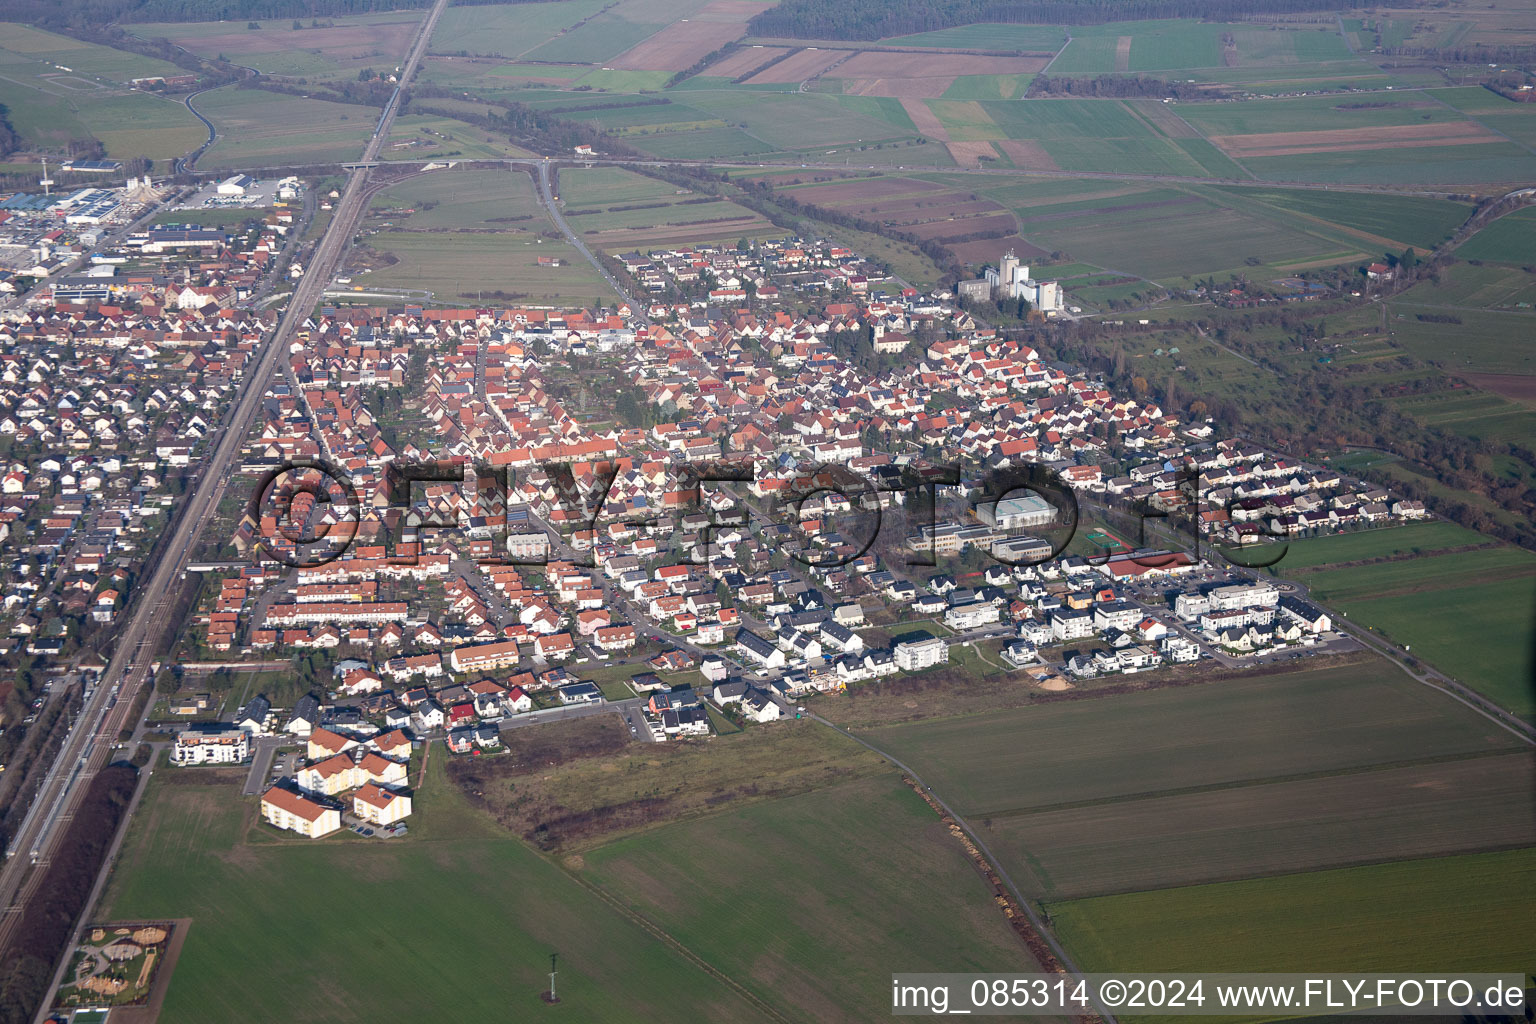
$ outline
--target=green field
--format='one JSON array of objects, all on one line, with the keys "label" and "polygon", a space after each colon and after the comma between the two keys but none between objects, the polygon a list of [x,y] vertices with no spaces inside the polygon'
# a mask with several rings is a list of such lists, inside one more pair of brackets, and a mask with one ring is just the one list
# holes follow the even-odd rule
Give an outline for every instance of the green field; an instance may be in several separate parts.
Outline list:
[{"label": "green field", "polygon": [[44,88],[66,94],[77,92],[88,94],[97,90],[88,79],[107,84],[126,85],[132,78],[183,74],[183,69],[169,62],[131,52],[90,43],[17,23],[0,22],[0,60],[7,78],[26,76],[34,79]]},{"label": "green field", "polygon": [[1406,303],[1400,306],[1389,303],[1389,325],[1394,341],[1413,354],[1452,371],[1518,374],[1536,374],[1536,349],[1529,343],[1536,320],[1530,313],[1457,309],[1448,311],[1458,322],[1429,322],[1416,320],[1417,314],[1438,312]]},{"label": "green field", "polygon": [[854,111],[840,101],[840,97],[816,93],[797,94],[756,92],[736,90],[689,91],[687,104],[740,128],[776,150],[798,151],[850,143],[877,143],[913,137],[912,129],[899,127],[882,118]]},{"label": "green field", "polygon": [[1506,971],[1525,974],[1536,959],[1536,934],[1528,926],[1531,892],[1536,889],[1536,849],[1400,862],[1050,904],[1052,923],[1084,970],[1207,971]]},{"label": "green field", "polygon": [[982,832],[1021,888],[1041,897],[1106,893],[1422,854],[1462,851],[1536,841],[1529,819],[1512,811],[1529,803],[1534,791],[1518,741],[1478,715],[1418,684],[1384,661],[1371,662],[1042,705],[866,730],[865,736],[906,763]]},{"label": "green field", "polygon": [[[388,144],[384,146],[379,155],[382,160],[413,160],[458,158],[479,159],[494,159],[506,156],[527,156],[531,153],[508,143],[505,137],[456,119],[430,114],[410,114],[396,118],[391,128]],[[444,100],[432,102],[437,107],[445,106]]]},{"label": "green field", "polygon": [[1348,600],[1339,604],[1353,622],[1369,625],[1418,656],[1528,721],[1536,721],[1536,696],[1531,681],[1536,675],[1531,648],[1532,629],[1536,621],[1536,578],[1525,576],[1484,583]]},{"label": "green field", "polygon": [[599,12],[609,5],[608,0],[556,0],[551,2],[460,7],[452,4],[439,19],[430,44],[430,53],[451,54],[462,52],[517,57],[551,39],[554,35]]},{"label": "green field", "polygon": [[[1218,66],[1222,65],[1221,36],[1227,26],[1187,20],[1115,22],[1106,25],[1074,27],[1070,29],[1072,40],[1049,68],[1052,74],[1112,72],[1116,71],[1151,72]],[[1118,60],[1118,42],[1122,37],[1130,40],[1127,62]]]},{"label": "green field", "polygon": [[1476,259],[1524,265],[1536,264],[1536,209],[1526,208],[1504,216],[1480,231],[1456,251],[1460,259]]},{"label": "green field", "polygon": [[797,1020],[876,1021],[889,1017],[889,972],[920,962],[926,971],[1038,971],[994,904],[958,845],[942,827],[933,811],[893,774],[884,774],[807,794],[764,803],[622,840],[584,854],[585,874],[721,970]]},{"label": "green field", "polygon": [[[690,18],[704,6],[706,0],[621,0],[616,4],[606,4],[600,12],[576,14],[576,18],[585,19],[577,25],[574,18],[566,22],[573,27],[524,52],[527,59],[536,61],[598,64],[622,53],[677,20]],[[555,16],[552,12],[535,22],[535,33],[548,28]],[[671,75],[662,72],[661,82]]]},{"label": "green field", "polygon": [[1520,267],[1497,264],[1474,265],[1466,262],[1453,262],[1440,272],[1438,281],[1423,281],[1402,294],[1400,301],[1405,309],[1419,303],[1427,306],[1472,307],[1509,310],[1536,308],[1536,274]]},{"label": "green field", "polygon": [[567,220],[591,247],[611,252],[661,245],[719,240],[733,243],[743,237],[780,236],[783,232],[760,215],[725,198],[716,198],[615,167],[565,168],[559,178]]},{"label": "green field", "polygon": [[1463,436],[1487,446],[1502,442],[1509,442],[1527,448],[1536,443],[1536,413],[1529,406],[1508,400],[1488,392],[1464,388],[1453,388],[1421,395],[1412,395],[1392,400],[1392,404],[1421,423]]},{"label": "green field", "polygon": [[[1379,548],[1369,544],[1374,534],[1356,534],[1305,542],[1292,546],[1300,562],[1282,561],[1290,576],[1307,585],[1318,598],[1341,611],[1356,625],[1371,627],[1454,678],[1470,686],[1522,717],[1536,721],[1536,693],[1532,690],[1531,630],[1536,621],[1536,554],[1509,545],[1491,544],[1472,550],[1441,554],[1432,552],[1473,542],[1481,536],[1446,524],[1424,524],[1383,531]],[[1415,556],[1339,569],[1304,569],[1306,565],[1409,553]]]},{"label": "green field", "polygon": [[[384,230],[368,241],[374,249],[394,255],[399,261],[372,274],[366,282],[375,287],[432,290],[435,303],[457,305],[481,292],[487,302],[501,292],[500,301],[518,299],[539,304],[585,304],[614,297],[595,269],[567,243],[547,239],[538,243],[532,232],[512,230],[486,234],[434,233]],[[563,263],[559,267],[539,266],[539,256],[558,257]]]},{"label": "green field", "polygon": [[943,719],[873,730],[868,738],[913,766],[963,814],[971,817],[1266,780],[1310,773],[1350,771],[1406,759],[1469,754],[1507,746],[1513,740],[1482,718],[1414,683],[1392,666],[1374,660],[1357,665],[1230,680],[1207,686],[1154,690],[1116,696],[1113,700],[1073,701],[1015,709],[986,717]]},{"label": "green field", "polygon": [[525,231],[544,226],[543,209],[529,175],[523,171],[461,170],[439,170],[393,185],[379,194],[370,207],[375,212],[412,208],[417,211],[409,215],[391,216],[393,225],[415,231],[439,229],[479,229],[501,227],[501,218],[515,218],[518,228]]},{"label": "green field", "polygon": [[[594,267],[571,246],[555,235],[529,176],[521,171],[440,170],[395,184],[377,195],[370,208],[379,230],[366,243],[376,253],[393,255],[397,262],[376,268],[365,283],[375,287],[432,290],[434,302],[454,304],[464,296],[489,298],[498,292],[539,304],[567,302],[584,305],[611,294]],[[563,262],[559,267],[538,265],[539,257],[557,257]]]},{"label": "green field", "polygon": [[105,918],[192,920],[159,1020],[166,1024],[191,1021],[486,1020],[538,1013],[551,951],[559,951],[561,1008],[578,1019],[596,1021],[676,1021],[681,1008],[691,1020],[771,1021],[734,988],[463,805],[443,776],[438,748],[404,839],[365,841],[348,833],[318,842],[282,835],[254,821],[255,801],[235,798],[237,783],[155,782],[132,823],[102,907]]},{"label": "green field", "polygon": [[[1250,258],[1273,267],[1318,260],[1348,260],[1365,254],[1328,233],[1263,212],[1249,213],[1200,194],[1173,188],[1134,190],[1114,197],[1078,199],[1057,203],[1036,203],[1016,208],[1022,235],[1045,249],[1066,251],[1074,257],[1116,271],[1170,283],[1183,275],[1193,276],[1246,270]],[[1001,202],[1009,203],[1009,192],[986,190]]]},{"label": "green field", "polygon": [[1179,109],[1184,118],[1210,135],[1282,133],[1451,122],[1464,120],[1460,112],[1427,100],[1406,97],[1368,101],[1379,105],[1352,106],[1351,98],[1335,96],[1249,100],[1225,103],[1181,105]]},{"label": "green field", "polygon": [[1276,208],[1290,215],[1298,214],[1331,225],[1339,225],[1362,232],[1395,246],[1415,246],[1421,253],[1444,241],[1471,212],[1469,205],[1443,200],[1403,196],[1349,194],[1302,190],[1231,188],[1218,190],[1236,199],[1253,200]]},{"label": "green field", "polygon": [[974,24],[964,26],[884,39],[882,45],[909,47],[926,47],[999,51],[1015,51],[1035,53],[1054,52],[1060,49],[1067,38],[1065,29],[1058,26],[1007,24]]},{"label": "green field", "polygon": [[1502,755],[1275,780],[1262,785],[1228,787],[1093,803],[1024,814],[992,815],[984,833],[991,849],[1009,866],[1015,880],[1028,894],[1047,899],[1076,898],[1393,859],[1515,847],[1536,843],[1536,824],[1515,809],[1528,806],[1534,795],[1528,749]]},{"label": "green field", "polygon": [[197,163],[204,170],[225,167],[259,167],[264,165],[337,162],[358,158],[372,132],[379,113],[373,108],[298,97],[255,89],[223,88],[198,97],[198,109],[215,124],[219,138]]},{"label": "green field", "polygon": [[1470,184],[1482,182],[1518,183],[1536,177],[1536,156],[1512,142],[1495,141],[1473,145],[1447,146],[1424,145],[1416,148],[1329,152],[1293,156],[1245,157],[1242,164],[1257,176],[1274,181],[1303,181],[1348,184]]},{"label": "green field", "polygon": [[1282,575],[1289,575],[1292,570],[1384,557],[1415,555],[1468,546],[1484,546],[1496,543],[1483,534],[1445,522],[1412,524],[1289,542],[1287,552],[1278,566]]},{"label": "green field", "polygon": [[1321,600],[1345,604],[1366,597],[1413,592],[1421,593],[1452,588],[1483,581],[1536,576],[1536,555],[1505,544],[1452,554],[1426,554],[1415,557],[1338,569],[1309,572],[1302,579]]},{"label": "green field", "polygon": [[78,115],[78,103],[73,99],[38,90],[0,77],[0,104],[7,108],[9,121],[26,146],[48,150],[65,150],[72,139],[89,139],[90,132]]},{"label": "green field", "polygon": [[111,157],[123,160],[139,157],[165,161],[184,156],[208,138],[206,128],[181,102],[148,94],[137,93],[93,101],[82,106],[78,116],[96,138],[101,139]]},{"label": "green field", "polygon": [[300,16],[300,29],[293,28],[293,17],[275,17],[257,22],[260,28],[250,29],[246,20],[137,24],[128,27],[139,37],[150,40],[164,38],[205,57],[222,56],[271,76],[301,77],[307,80],[353,79],[363,67],[385,72],[399,62],[424,13],[420,10],[402,10],[323,18],[319,27],[313,26],[316,19]]}]

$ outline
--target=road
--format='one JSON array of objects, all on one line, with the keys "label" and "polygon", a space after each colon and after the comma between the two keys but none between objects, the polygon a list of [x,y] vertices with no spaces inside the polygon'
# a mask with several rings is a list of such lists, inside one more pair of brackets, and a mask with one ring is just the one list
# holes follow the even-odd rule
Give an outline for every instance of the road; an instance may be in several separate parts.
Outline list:
[{"label": "road", "polygon": [[193,99],[209,90],[204,90],[186,95],[184,104],[190,112],[200,120],[207,127],[208,137],[202,144],[183,158],[179,158],[174,162],[173,173],[178,174],[195,171],[196,160],[217,141],[217,132],[214,124],[193,105]]},{"label": "road", "polygon": [[[1051,180],[1060,179],[1122,181],[1260,188],[1274,188],[1276,183],[1243,178],[1239,179],[1127,172],[1021,170],[1012,168],[945,167],[944,174]],[[888,174],[931,172],[933,167],[913,166],[867,165],[827,162],[756,162],[707,159],[693,160],[683,159],[651,160],[593,156],[574,158],[569,162],[589,165],[661,168],[694,166],[720,170],[755,169],[779,170],[794,169],[845,172],[852,170],[873,170]],[[1444,190],[1412,189],[1374,185],[1339,184],[1334,182],[1285,181],[1284,188],[1352,193],[1406,195],[1448,199],[1461,193]],[[521,166],[531,168],[549,161],[545,157],[453,160],[458,167]],[[258,176],[287,175],[299,169],[297,164],[242,168],[242,173]],[[391,167],[420,167],[431,164],[441,167],[444,161],[440,159],[388,161]]]},{"label": "road", "polygon": [[[134,598],[134,611],[95,690],[62,747],[32,809],[7,851],[25,855],[9,857],[0,870],[0,906],[7,908],[0,922],[0,945],[7,939],[22,909],[45,874],[32,868],[46,863],[64,823],[70,819],[92,777],[107,761],[141,686],[150,685],[151,660],[174,621],[171,613],[178,603],[183,566],[223,496],[239,451],[259,412],[266,386],[293,336],[321,295],[353,236],[366,203],[369,169],[353,171],[328,227],[276,330],[263,342],[222,426],[214,432],[215,444],[170,532],[164,554]],[[416,71],[435,24],[450,0],[438,0],[420,26],[400,79],[408,83]],[[366,148],[363,161],[372,161],[386,138],[398,107],[398,95],[389,104]]]},{"label": "road", "polygon": [[548,160],[536,161],[540,195],[554,223],[569,243],[591,263],[616,294],[629,304],[635,319],[631,322],[638,325],[644,324],[643,309],[593,254],[565,220],[552,189]]}]

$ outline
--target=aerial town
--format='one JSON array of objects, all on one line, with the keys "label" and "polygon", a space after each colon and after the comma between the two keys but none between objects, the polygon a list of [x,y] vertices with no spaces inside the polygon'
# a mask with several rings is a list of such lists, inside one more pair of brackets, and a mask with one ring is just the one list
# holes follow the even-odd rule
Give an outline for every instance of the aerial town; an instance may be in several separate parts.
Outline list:
[{"label": "aerial town", "polygon": [[[999,657],[1029,685],[1060,692],[1082,679],[1213,659],[1231,667],[1355,647],[1305,596],[1202,560],[1101,532],[1100,550],[1074,555],[1044,539],[1061,514],[1039,495],[985,495],[983,474],[1031,463],[1051,468],[1084,502],[1189,512],[1208,542],[1229,547],[1423,518],[1424,505],[1321,466],[1301,463],[1162,412],[979,322],[945,293],[922,293],[875,276],[863,255],[826,240],[788,237],[737,249],[692,246],[618,257],[639,284],[714,282],[701,301],[599,309],[326,307],[304,321],[241,454],[240,472],[298,481],[313,459],[341,469],[360,504],[294,501],[230,510],[212,555],[186,567],[202,578],[188,661],[322,654],[312,691],[219,700],[182,700],[170,760],[177,767],[252,762],[253,779],[292,745],[304,744],[291,773],[267,775],[262,817],[315,839],[348,824],[360,832],[399,835],[412,804],[404,766],[421,743],[442,737],[450,754],[478,757],[500,749],[502,730],[536,722],[550,709],[618,706],[638,740],[662,742],[710,736],[712,715],[762,724],[803,714],[806,700],[880,677],[947,666],[955,646],[1006,637]],[[220,183],[197,203],[239,202],[261,225],[242,234],[161,226],[89,240],[89,270],[47,278],[3,323],[12,465],[4,481],[8,525],[39,537],[6,568],[6,643],[33,655],[58,654],[83,621],[110,626],[171,499],[165,483],[194,462],[271,318],[241,307],[289,270],[280,262],[298,188],[241,177]],[[849,494],[819,480],[843,470],[873,486],[960,457],[962,478],[938,489],[929,522],[908,521],[902,487]],[[572,408],[568,367],[586,364],[632,386],[641,417],[627,424]],[[1004,253],[981,284],[1059,309],[1059,290]],[[452,465],[460,479],[429,484],[405,503],[391,498],[390,468],[425,458]],[[886,510],[895,543],[872,548],[842,533],[871,499]],[[701,486],[696,467],[726,458],[748,467],[745,482]],[[349,542],[315,564],[294,562],[301,540],[336,532]],[[515,483],[489,498],[474,487],[476,465],[511,472]],[[109,207],[115,193],[99,188],[36,211],[55,218],[87,201]],[[409,508],[423,521],[454,525],[401,540],[399,515]],[[908,358],[872,372],[849,357],[861,351]],[[60,387],[61,361],[89,370]],[[47,241],[64,260],[70,246],[57,228]],[[26,459],[62,443],[70,457]]]}]

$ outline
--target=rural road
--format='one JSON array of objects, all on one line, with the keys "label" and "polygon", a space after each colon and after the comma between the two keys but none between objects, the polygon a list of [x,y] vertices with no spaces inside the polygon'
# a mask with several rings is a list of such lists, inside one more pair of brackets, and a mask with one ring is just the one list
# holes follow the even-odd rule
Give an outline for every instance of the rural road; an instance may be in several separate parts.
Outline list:
[{"label": "rural road", "polygon": [[[1133,181],[1201,185],[1212,185],[1266,189],[1281,184],[1288,189],[1445,198],[1461,194],[1450,191],[1320,182],[1290,181],[1280,183],[1242,178],[1225,178],[1125,172],[1023,170],[1011,168],[986,168],[944,167],[944,174],[991,176],[1012,179]],[[691,160],[682,159],[650,160],[594,156],[569,159],[568,163],[601,166],[665,168],[687,166],[729,170],[785,170],[802,169],[845,173],[870,169],[886,174],[932,172],[932,167],[881,164],[863,165],[824,162]],[[544,157],[531,158],[503,157],[483,160],[453,160],[458,167],[533,166],[547,162]],[[297,171],[298,165],[274,165],[259,167],[240,168],[242,172],[255,176],[287,175]],[[441,165],[443,160],[388,160],[389,166],[418,167],[430,164]]]},{"label": "rural road", "polygon": [[559,208],[559,204],[553,193],[547,160],[537,161],[539,191],[544,204],[554,223],[572,246],[588,260],[618,296],[629,305],[633,313],[632,324],[645,325],[642,309],[580,239],[566,221]]},{"label": "rural road", "polygon": [[172,173],[179,174],[194,171],[196,162],[217,140],[217,134],[214,124],[193,105],[193,99],[210,90],[203,90],[186,95],[184,103],[188,110],[206,126],[208,133],[207,139],[185,157],[176,159]]}]

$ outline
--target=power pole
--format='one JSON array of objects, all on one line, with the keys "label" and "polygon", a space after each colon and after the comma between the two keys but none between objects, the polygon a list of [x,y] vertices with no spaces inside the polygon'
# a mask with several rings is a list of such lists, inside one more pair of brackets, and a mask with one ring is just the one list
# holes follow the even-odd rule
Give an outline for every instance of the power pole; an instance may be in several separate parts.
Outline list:
[{"label": "power pole", "polygon": [[556,982],[558,953],[555,952],[550,954],[550,986],[545,998],[548,1003],[553,1004],[559,1001],[556,991]]}]

